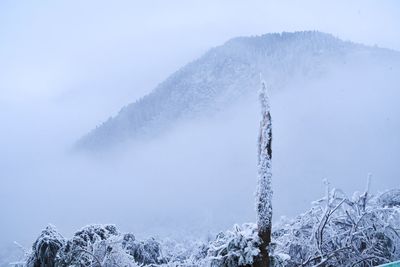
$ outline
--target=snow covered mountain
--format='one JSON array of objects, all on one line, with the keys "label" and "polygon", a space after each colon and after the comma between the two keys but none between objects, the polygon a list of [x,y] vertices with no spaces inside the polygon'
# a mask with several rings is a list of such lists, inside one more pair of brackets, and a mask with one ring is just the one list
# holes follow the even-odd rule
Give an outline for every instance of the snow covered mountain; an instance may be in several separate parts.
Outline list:
[{"label": "snow covered mountain", "polygon": [[299,79],[318,78],[329,72],[332,66],[345,66],[350,62],[372,62],[378,58],[400,58],[398,52],[343,41],[329,34],[313,31],[304,32],[267,34],[260,36],[235,38],[218,47],[212,49],[200,58],[186,65],[156,87],[151,93],[136,101],[122,108],[118,114],[97,127],[78,141],[77,148],[89,150],[96,150],[106,148],[125,141],[151,137],[173,127],[178,121],[198,116],[203,116],[225,108],[239,100],[255,94],[261,73],[272,89],[274,93],[283,90],[289,84]]}]

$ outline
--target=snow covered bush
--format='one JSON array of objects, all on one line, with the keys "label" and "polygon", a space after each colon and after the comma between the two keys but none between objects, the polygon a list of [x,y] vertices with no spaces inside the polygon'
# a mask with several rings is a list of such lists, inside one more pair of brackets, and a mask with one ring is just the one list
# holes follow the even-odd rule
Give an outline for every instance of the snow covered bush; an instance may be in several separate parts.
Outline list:
[{"label": "snow covered bush", "polygon": [[400,191],[395,189],[373,197],[366,192],[362,194],[356,192],[352,198],[347,197],[342,191],[334,189],[328,193],[326,197],[314,203],[312,209],[292,220],[283,221],[273,230],[273,258],[276,266],[374,266],[400,259],[400,207],[399,203]]},{"label": "snow covered bush", "polygon": [[377,197],[376,201],[379,206],[386,207],[399,207],[400,205],[400,189],[392,189],[382,194],[378,197]]},{"label": "snow covered bush", "polygon": [[28,267],[54,267],[56,263],[56,259],[57,253],[61,247],[65,244],[65,240],[57,231],[54,226],[49,225],[43,230],[37,239],[34,243],[32,247],[32,252],[28,255],[27,264]]},{"label": "snow covered bush", "polygon": [[[269,249],[273,266],[364,266],[373,266],[393,261],[400,260],[400,190],[396,189],[373,196],[367,193],[355,193],[351,198],[339,190],[333,189],[323,198],[314,202],[310,210],[293,219],[279,221],[273,229],[272,242]],[[54,227],[50,226],[43,231],[35,242],[26,262],[28,267],[77,266],[105,267],[118,266],[125,267],[148,266],[180,266],[185,267],[196,266],[225,267],[252,266],[259,255],[260,240],[256,223],[239,226],[235,225],[232,230],[219,233],[216,238],[208,242],[196,242],[178,243],[172,240],[160,241],[154,238],[138,241],[133,234],[121,234],[114,225],[91,225],[83,228],[68,240],[61,236]]]},{"label": "snow covered bush", "polygon": [[90,225],[83,228],[79,231],[75,233],[72,239],[67,241],[65,245],[61,248],[58,254],[58,263],[62,266],[69,266],[74,264],[80,266],[93,266],[101,265],[97,254],[100,247],[104,246],[104,242],[100,242],[109,239],[112,237],[116,237],[120,234],[117,229],[114,225]]},{"label": "snow covered bush", "polygon": [[62,267],[73,266],[107,267],[118,266],[125,267],[157,265],[168,262],[162,257],[161,244],[153,238],[142,241],[136,241],[134,234],[121,234],[114,225],[89,225],[76,232],[71,239],[66,240],[56,231],[54,227],[49,226],[44,230],[34,244],[27,261],[29,267],[47,267],[58,266]]},{"label": "snow covered bush", "polygon": [[127,234],[124,238],[124,245],[127,253],[133,257],[134,261],[141,265],[145,265],[158,264],[166,263],[166,259],[162,256],[161,244],[153,238],[148,239],[143,241],[136,241],[132,234]]},{"label": "snow covered bush", "polygon": [[245,224],[241,227],[235,225],[232,231],[223,232],[218,234],[215,240],[209,243],[207,253],[210,260],[211,266],[223,266],[230,267],[250,265],[254,262],[254,258],[260,254],[259,246],[261,241],[258,235],[258,230],[256,224]]}]

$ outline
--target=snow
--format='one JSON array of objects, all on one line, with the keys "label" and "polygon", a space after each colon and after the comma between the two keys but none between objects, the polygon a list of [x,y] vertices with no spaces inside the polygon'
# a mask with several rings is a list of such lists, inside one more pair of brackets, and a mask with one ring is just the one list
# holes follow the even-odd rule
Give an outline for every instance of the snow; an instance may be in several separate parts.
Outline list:
[{"label": "snow", "polygon": [[[153,132],[155,126],[159,130],[174,121],[214,107],[223,107],[222,102],[229,101],[247,93],[256,71],[262,69],[269,73],[279,71],[269,82],[278,88],[292,75],[324,71],[322,56],[342,59],[354,49],[359,50],[368,49],[361,46],[342,42],[332,37],[317,33],[295,33],[253,38],[235,39],[209,53],[203,58],[180,70],[148,96],[123,109],[117,117],[111,119],[100,127],[100,139],[96,140],[98,131],[93,132],[95,139],[86,139],[93,145],[104,142],[111,142],[134,136],[139,132],[144,133]],[[259,251],[260,240],[257,231],[270,228],[272,217],[271,153],[270,149],[272,138],[270,109],[266,85],[263,81],[260,96],[262,120],[260,130],[258,168],[258,182],[256,203],[257,215],[257,224],[234,225],[233,229],[219,234],[209,242],[196,242],[184,244],[152,238],[137,240],[133,234],[119,232],[114,225],[90,225],[79,231],[70,239],[65,238],[52,226],[47,227],[37,239],[27,260],[29,267],[46,261],[87,266],[134,266],[138,265],[181,266],[234,266],[252,264]],[[328,188],[326,197],[314,202],[310,210],[294,219],[282,221],[274,227],[271,249],[274,264],[289,266],[339,265],[350,266],[360,263],[370,266],[399,259],[400,192],[397,188],[372,197],[370,193],[369,184],[364,192],[356,192],[350,199],[343,191]],[[274,59],[271,63],[264,62],[265,58]],[[284,53],[290,49],[291,53]]]},{"label": "snow", "polygon": [[330,266],[353,266],[357,263],[366,266],[373,266],[400,259],[400,205],[394,205],[388,208],[380,200],[385,199],[384,203],[394,203],[399,196],[399,190],[389,191],[373,196],[366,192],[353,194],[352,198],[347,197],[341,190],[331,189],[323,199],[313,202],[312,209],[292,220],[283,220],[273,228],[273,256],[277,262],[286,266],[314,266],[324,263]]},{"label": "snow", "polygon": [[258,231],[256,225],[252,224],[245,224],[241,227],[235,224],[233,230],[218,234],[215,240],[208,245],[207,256],[211,262],[213,266],[241,266],[253,263],[254,259],[259,253],[260,240],[258,236]]},{"label": "snow", "polygon": [[271,228],[272,216],[272,187],[271,156],[272,128],[270,112],[270,108],[266,85],[263,81],[260,93],[261,112],[262,118],[260,125],[259,148],[258,173],[258,183],[256,199],[257,219],[257,223],[261,230],[264,231]]},{"label": "snow", "polygon": [[342,41],[328,34],[312,31],[305,32],[264,34],[260,36],[235,38],[218,47],[212,49],[203,56],[181,68],[161,83],[149,94],[122,108],[117,115],[109,119],[82,138],[78,143],[78,147],[91,150],[98,150],[131,139],[151,138],[169,129],[178,122],[187,119],[212,114],[229,106],[248,95],[254,94],[254,89],[258,83],[258,76],[260,72],[267,76],[269,84],[276,90],[280,90],[296,77],[316,77],[326,72],[331,64],[345,62],[348,55],[371,49],[364,46]]},{"label": "snow", "polygon": [[[398,201],[400,190],[391,190],[375,195],[362,193],[354,194],[355,198],[349,198],[341,190],[333,189],[323,198],[314,202],[310,210],[292,219],[283,218],[274,225],[270,250],[273,266],[318,266],[324,264],[328,266],[351,266],[361,262],[366,266],[372,266],[398,260],[400,259],[400,206]],[[83,228],[70,239],[66,239],[52,226],[47,227],[36,240],[27,259],[28,266],[32,266],[38,260],[44,261],[50,259],[62,264],[77,264],[81,266],[130,266],[223,266],[234,267],[252,264],[260,252],[259,247],[261,241],[258,235],[258,224],[248,223],[241,226],[236,225],[230,230],[217,234],[215,238],[207,242],[194,241],[187,243],[180,243],[170,239],[164,240],[153,238],[138,241],[132,233],[120,233],[114,225],[91,225]],[[368,197],[364,206],[364,196]]]}]

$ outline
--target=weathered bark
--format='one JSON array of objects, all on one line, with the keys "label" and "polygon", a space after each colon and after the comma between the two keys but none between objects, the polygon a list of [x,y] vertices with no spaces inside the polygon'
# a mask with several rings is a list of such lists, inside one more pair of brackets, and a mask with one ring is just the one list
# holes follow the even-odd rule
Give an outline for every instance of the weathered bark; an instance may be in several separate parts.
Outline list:
[{"label": "weathered bark", "polygon": [[259,247],[260,251],[260,255],[256,260],[253,266],[256,267],[266,267],[270,266],[270,259],[268,249],[268,247],[271,241],[271,228],[269,228],[265,230],[259,230],[259,238],[260,236],[262,242]]}]

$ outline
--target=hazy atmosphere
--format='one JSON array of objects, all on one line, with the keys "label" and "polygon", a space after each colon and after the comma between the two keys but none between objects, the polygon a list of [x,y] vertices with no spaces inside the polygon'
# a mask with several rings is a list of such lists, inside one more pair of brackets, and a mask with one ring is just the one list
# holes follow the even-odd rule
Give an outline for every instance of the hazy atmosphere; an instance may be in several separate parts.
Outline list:
[{"label": "hazy atmosphere", "polygon": [[0,265],[16,260],[9,257],[16,241],[28,249],[47,224],[53,224],[67,239],[87,224],[115,224],[122,232],[132,232],[139,238],[155,237],[182,240],[206,240],[236,224],[256,221],[255,196],[258,175],[257,148],[261,115],[259,106],[260,74],[269,89],[273,130],[272,152],[273,222],[278,221],[282,215],[291,218],[309,210],[311,202],[325,195],[324,179],[348,194],[366,189],[368,173],[372,175],[370,190],[375,193],[399,188],[400,130],[400,2],[394,1],[171,1],[1,1],[0,6],[0,178]]}]

